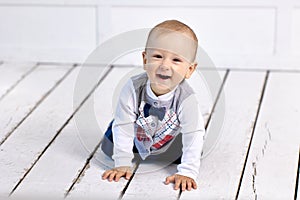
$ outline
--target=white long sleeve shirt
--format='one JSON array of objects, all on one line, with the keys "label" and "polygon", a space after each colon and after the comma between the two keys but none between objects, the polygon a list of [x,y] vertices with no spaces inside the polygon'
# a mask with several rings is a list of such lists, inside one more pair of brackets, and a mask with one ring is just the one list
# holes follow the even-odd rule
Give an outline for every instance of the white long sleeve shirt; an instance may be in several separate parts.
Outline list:
[{"label": "white long sleeve shirt", "polygon": [[[182,152],[181,164],[177,165],[178,174],[190,177],[195,180],[199,172],[201,152],[203,145],[203,138],[205,133],[204,124],[196,96],[192,89],[185,80],[169,93],[157,97],[152,91],[146,73],[144,73],[133,77],[126,83],[121,92],[115,113],[113,127],[112,127],[114,142],[114,150],[112,158],[115,160],[115,167],[122,166],[131,166],[134,155],[132,151],[133,145],[135,144],[143,160],[148,156],[158,154],[163,152],[171,145],[174,138],[180,133],[182,133]],[[163,120],[158,120],[157,116],[145,116],[143,109],[145,102],[155,107],[166,107],[166,113]],[[139,138],[140,132],[144,137]],[[168,141],[166,143],[166,137]]]}]

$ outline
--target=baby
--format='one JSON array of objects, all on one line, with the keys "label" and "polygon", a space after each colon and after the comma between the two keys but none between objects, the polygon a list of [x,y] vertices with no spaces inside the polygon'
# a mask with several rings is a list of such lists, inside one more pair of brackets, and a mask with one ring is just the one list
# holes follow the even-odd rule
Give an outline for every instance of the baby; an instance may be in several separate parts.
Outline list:
[{"label": "baby", "polygon": [[201,154],[205,130],[203,120],[196,97],[195,93],[185,80],[191,77],[196,68],[197,64],[195,61],[198,43],[197,37],[191,28],[184,24],[176,20],[168,20],[157,25],[149,32],[145,50],[142,54],[143,58],[143,68],[147,72],[131,77],[127,82],[121,91],[114,118],[107,130],[103,139],[101,148],[105,154],[113,159],[115,164],[115,168],[105,171],[102,176],[103,179],[119,181],[120,177],[124,177],[129,180],[132,175],[132,159],[156,161],[161,160],[177,164],[177,173],[167,177],[164,184],[175,183],[174,190],[181,188],[183,191],[197,188],[196,179],[199,172]]}]

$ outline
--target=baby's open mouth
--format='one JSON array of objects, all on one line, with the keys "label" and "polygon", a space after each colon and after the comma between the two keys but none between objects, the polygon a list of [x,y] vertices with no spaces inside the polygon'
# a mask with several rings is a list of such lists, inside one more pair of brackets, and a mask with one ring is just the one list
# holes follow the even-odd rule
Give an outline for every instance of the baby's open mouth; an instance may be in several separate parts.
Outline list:
[{"label": "baby's open mouth", "polygon": [[171,78],[171,76],[165,75],[157,74],[158,77],[165,80]]}]

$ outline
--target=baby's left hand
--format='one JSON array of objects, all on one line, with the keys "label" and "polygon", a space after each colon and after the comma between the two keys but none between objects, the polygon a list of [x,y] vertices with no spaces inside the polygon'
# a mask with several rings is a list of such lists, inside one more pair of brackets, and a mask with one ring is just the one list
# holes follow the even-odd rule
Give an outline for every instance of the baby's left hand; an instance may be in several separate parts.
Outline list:
[{"label": "baby's left hand", "polygon": [[195,181],[191,178],[186,176],[175,174],[171,176],[169,176],[167,177],[165,183],[165,184],[169,184],[170,182],[175,183],[175,185],[174,189],[177,190],[181,187],[182,191],[185,191],[187,189],[189,192],[193,187],[193,189],[197,189],[197,185]]}]

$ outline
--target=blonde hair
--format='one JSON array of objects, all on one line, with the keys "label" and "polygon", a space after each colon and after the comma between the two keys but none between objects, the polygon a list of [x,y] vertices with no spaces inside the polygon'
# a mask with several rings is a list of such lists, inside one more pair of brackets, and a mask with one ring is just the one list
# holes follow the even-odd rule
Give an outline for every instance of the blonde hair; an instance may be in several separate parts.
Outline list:
[{"label": "blonde hair", "polygon": [[198,43],[198,40],[196,35],[192,29],[187,25],[177,20],[167,20],[163,22],[158,24],[150,31],[149,36],[150,36],[153,31],[159,28],[166,29],[172,31],[176,31],[182,33],[184,33],[191,37],[194,41]]},{"label": "blonde hair", "polygon": [[147,41],[146,43],[146,47],[147,49],[149,39],[152,34],[156,31],[164,33],[175,31],[184,34],[190,38],[194,41],[196,45],[195,49],[195,53],[194,58],[195,58],[197,52],[198,40],[196,35],[194,31],[187,25],[177,20],[167,20],[158,24],[151,29],[148,35]]}]

